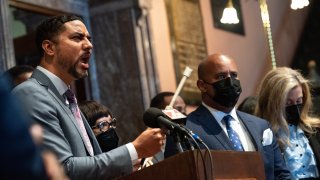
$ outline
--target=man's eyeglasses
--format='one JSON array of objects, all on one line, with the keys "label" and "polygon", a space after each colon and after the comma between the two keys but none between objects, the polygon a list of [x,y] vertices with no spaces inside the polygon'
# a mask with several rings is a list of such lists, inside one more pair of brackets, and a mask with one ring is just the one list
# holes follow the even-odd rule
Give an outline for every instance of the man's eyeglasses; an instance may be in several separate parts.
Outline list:
[{"label": "man's eyeglasses", "polygon": [[116,127],[116,118],[112,118],[112,120],[110,122],[106,121],[102,121],[95,125],[90,128],[95,129],[100,129],[101,132],[105,132],[106,131],[110,128],[111,128],[115,129]]}]

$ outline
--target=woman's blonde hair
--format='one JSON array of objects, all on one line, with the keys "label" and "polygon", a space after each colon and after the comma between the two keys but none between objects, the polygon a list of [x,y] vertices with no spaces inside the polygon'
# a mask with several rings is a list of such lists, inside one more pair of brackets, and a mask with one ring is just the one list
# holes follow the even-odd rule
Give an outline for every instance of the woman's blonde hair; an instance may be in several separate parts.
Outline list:
[{"label": "woman's blonde hair", "polygon": [[288,93],[294,88],[298,86],[301,86],[303,94],[303,107],[301,111],[300,120],[298,126],[304,131],[311,134],[315,132],[313,128],[320,127],[320,120],[309,116],[312,104],[310,90],[307,80],[302,76],[300,72],[287,67],[279,67],[267,73],[263,79],[258,92],[258,102],[255,111],[256,115],[265,119],[269,121],[271,125],[272,130],[277,134],[277,140],[281,148],[284,149],[289,143],[289,132],[288,125],[286,119],[286,114],[285,110]]}]

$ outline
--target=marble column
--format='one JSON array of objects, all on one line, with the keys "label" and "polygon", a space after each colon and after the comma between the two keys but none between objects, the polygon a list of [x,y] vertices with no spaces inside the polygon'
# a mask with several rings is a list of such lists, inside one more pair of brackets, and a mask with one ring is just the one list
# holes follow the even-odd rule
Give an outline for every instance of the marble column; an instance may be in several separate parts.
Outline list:
[{"label": "marble column", "polygon": [[15,65],[14,46],[13,47],[12,35],[9,27],[11,27],[10,12],[9,6],[7,0],[0,0],[0,73],[4,72],[6,70],[11,67]]},{"label": "marble column", "polygon": [[98,80],[100,91],[101,103],[109,107],[114,113],[118,120],[118,133],[122,139],[121,143],[126,143],[135,139],[145,128],[142,117],[145,109],[149,107],[150,97],[154,95],[157,89],[157,82],[153,65],[153,59],[151,41],[148,30],[147,17],[147,6],[139,1],[131,0],[115,0],[103,1],[94,0],[90,2],[90,18],[93,35],[94,50],[97,67]]}]

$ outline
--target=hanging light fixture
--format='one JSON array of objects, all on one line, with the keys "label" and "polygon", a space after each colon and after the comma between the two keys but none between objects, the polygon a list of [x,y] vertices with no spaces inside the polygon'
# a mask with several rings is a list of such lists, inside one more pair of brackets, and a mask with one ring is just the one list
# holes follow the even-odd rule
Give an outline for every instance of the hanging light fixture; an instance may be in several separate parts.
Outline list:
[{"label": "hanging light fixture", "polygon": [[227,6],[226,7],[223,11],[223,14],[221,19],[220,20],[221,23],[226,24],[235,24],[239,23],[239,20],[237,16],[237,12],[235,8],[233,6],[232,0],[228,0]]},{"label": "hanging light fixture", "polygon": [[300,9],[304,7],[309,5],[309,0],[291,0],[291,9],[295,10]]}]

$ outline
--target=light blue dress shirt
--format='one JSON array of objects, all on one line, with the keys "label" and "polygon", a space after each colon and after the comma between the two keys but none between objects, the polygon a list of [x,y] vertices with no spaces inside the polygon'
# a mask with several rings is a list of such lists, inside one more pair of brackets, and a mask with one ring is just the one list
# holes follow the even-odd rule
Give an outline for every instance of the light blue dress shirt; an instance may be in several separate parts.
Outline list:
[{"label": "light blue dress shirt", "polygon": [[316,162],[313,151],[312,150],[309,144],[309,142],[303,131],[298,127],[294,125],[289,125],[290,141],[290,145],[285,149],[284,154],[285,161],[287,166],[290,171],[292,180],[297,180],[303,178],[319,177],[319,173],[317,169]]}]

